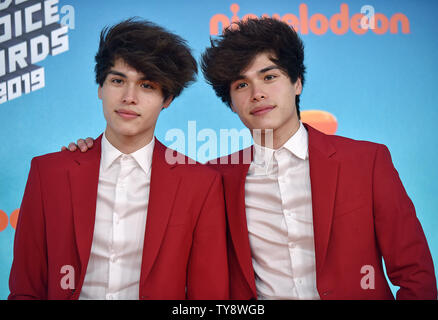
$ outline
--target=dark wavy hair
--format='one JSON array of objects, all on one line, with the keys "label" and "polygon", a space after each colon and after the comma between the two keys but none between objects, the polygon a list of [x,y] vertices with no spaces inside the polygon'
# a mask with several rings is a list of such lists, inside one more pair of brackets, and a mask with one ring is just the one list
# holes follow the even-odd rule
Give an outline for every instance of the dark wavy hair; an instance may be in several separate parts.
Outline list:
[{"label": "dark wavy hair", "polygon": [[160,83],[164,98],[171,96],[176,97],[181,94],[182,90],[195,80],[197,72],[197,63],[192,54],[184,39],[151,22],[134,18],[130,18],[115,25],[110,27],[106,27],[101,31],[100,38],[99,48],[95,58],[96,63],[95,68],[96,82],[102,86],[111,68],[114,64],[116,59],[120,58],[131,67],[144,74],[148,80]]},{"label": "dark wavy hair", "polygon": [[[303,85],[305,80],[304,51],[304,46],[302,41],[297,34],[294,29],[289,26],[285,23],[273,18],[263,18],[259,19],[250,19],[234,23],[229,27],[225,29],[222,35],[215,39],[210,39],[211,47],[206,49],[201,58],[201,65],[202,71],[206,80],[213,88],[217,96],[231,108],[230,87],[231,83],[239,78],[241,73],[252,61],[258,54],[267,52],[272,53],[271,60],[285,72],[286,72],[293,84],[300,78]],[[300,95],[296,95],[296,104],[298,116],[300,115],[299,108]]]}]

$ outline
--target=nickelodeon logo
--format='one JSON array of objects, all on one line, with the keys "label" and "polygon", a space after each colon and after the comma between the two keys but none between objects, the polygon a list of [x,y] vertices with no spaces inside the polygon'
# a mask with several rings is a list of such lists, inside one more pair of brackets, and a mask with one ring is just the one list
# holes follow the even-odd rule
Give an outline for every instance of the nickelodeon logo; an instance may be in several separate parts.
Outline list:
[{"label": "nickelodeon logo", "polygon": [[11,214],[9,218],[8,216],[4,211],[0,210],[0,232],[4,231],[8,225],[9,223],[13,229],[15,229],[17,224],[19,209],[15,209]]},{"label": "nickelodeon logo", "polygon": [[[294,28],[297,32],[305,35],[311,33],[318,35],[324,35],[330,30],[337,35],[341,35],[345,34],[350,30],[358,35],[363,35],[370,30],[376,34],[381,35],[386,33],[397,34],[401,31],[404,35],[410,33],[410,22],[406,15],[402,13],[395,13],[389,18],[381,13],[375,13],[373,6],[363,6],[360,13],[356,13],[350,16],[350,9],[348,4],[340,4],[340,12],[328,17],[321,13],[315,13],[309,16],[309,10],[307,4],[303,3],[299,7],[298,15],[287,13],[281,16],[276,13],[272,15],[272,18],[280,20]],[[232,23],[253,18],[258,18],[256,14],[249,13],[239,18],[238,15],[240,8],[238,4],[234,3],[230,7],[232,14],[231,18],[223,14],[215,14],[210,20],[210,35],[218,35],[223,29],[228,27]],[[270,17],[267,13],[260,16],[263,17]]]}]

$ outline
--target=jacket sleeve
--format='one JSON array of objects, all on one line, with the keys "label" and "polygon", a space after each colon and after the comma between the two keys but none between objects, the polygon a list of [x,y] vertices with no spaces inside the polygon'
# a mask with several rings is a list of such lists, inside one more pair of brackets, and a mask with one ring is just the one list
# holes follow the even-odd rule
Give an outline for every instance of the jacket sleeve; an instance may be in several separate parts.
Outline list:
[{"label": "jacket sleeve", "polygon": [[432,259],[425,236],[420,223],[416,216],[415,209],[403,186],[398,174],[392,163],[389,151],[385,146],[379,145],[376,155],[373,174],[373,201],[377,239],[384,259],[388,277],[393,284],[400,287],[396,295],[396,299],[437,299],[437,289],[434,268]]},{"label": "jacket sleeve", "polygon": [[9,280],[10,294],[8,299],[47,299],[47,253],[45,231],[44,211],[40,175],[37,160],[33,158],[18,218],[14,243],[14,256]]},{"label": "jacket sleeve", "polygon": [[222,300],[229,298],[229,284],[227,255],[226,236],[226,220],[224,199],[223,186],[221,176],[217,174],[208,192],[200,213],[195,229],[188,268],[187,283],[187,298],[207,300],[211,299]]}]

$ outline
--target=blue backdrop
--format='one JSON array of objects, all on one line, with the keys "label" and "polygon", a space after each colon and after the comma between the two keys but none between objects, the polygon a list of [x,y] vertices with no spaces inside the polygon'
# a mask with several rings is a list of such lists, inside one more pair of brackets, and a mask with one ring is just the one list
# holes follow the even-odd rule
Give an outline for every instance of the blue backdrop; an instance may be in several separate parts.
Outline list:
[{"label": "blue backdrop", "polygon": [[[219,26],[216,22],[243,18],[246,14],[277,16],[295,24],[305,44],[307,73],[307,79],[301,99],[301,110],[324,110],[336,118],[337,134],[357,139],[379,142],[387,145],[405,187],[415,206],[429,244],[435,264],[438,260],[437,214],[438,200],[435,196],[438,174],[434,159],[438,157],[435,127],[438,116],[438,93],[434,76],[438,70],[437,55],[438,43],[436,39],[438,2],[422,0],[356,0],[344,1],[306,0],[298,1],[282,0],[266,1],[256,0],[212,1],[191,0],[181,1],[163,0],[153,3],[137,0],[115,1],[29,0],[25,1],[3,0],[0,4],[0,120],[0,299],[7,299],[16,213],[20,205],[32,157],[60,150],[61,146],[82,137],[96,137],[104,130],[105,124],[94,78],[94,56],[97,49],[100,30],[105,26],[133,16],[149,19],[184,37],[188,42],[197,58],[209,44],[209,38]],[[238,117],[222,104],[200,74],[197,81],[161,113],[155,135],[168,146],[171,142],[164,139],[169,129],[180,129],[188,136],[189,121],[196,121],[196,131],[209,128],[217,132],[221,129],[244,128]],[[372,19],[368,20],[368,29],[360,29],[358,13],[371,14],[370,8],[365,6],[371,6],[375,11],[375,25],[371,25]],[[195,150],[185,150],[187,155],[194,157],[202,142],[197,142]],[[333,16],[340,18],[336,24],[329,22]],[[17,81],[21,81],[21,96],[19,96]]]}]

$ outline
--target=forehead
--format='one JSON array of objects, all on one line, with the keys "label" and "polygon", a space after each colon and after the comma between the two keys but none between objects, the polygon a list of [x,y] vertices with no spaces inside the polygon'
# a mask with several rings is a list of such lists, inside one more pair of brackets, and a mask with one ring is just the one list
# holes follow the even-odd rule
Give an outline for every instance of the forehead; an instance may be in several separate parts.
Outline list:
[{"label": "forehead", "polygon": [[120,73],[122,73],[127,76],[133,76],[137,77],[144,78],[145,76],[142,72],[137,70],[133,67],[131,66],[122,59],[120,58],[119,58],[114,61],[114,65],[111,67],[109,71],[116,71]]},{"label": "forehead", "polygon": [[240,73],[240,77],[247,78],[254,77],[274,69],[283,70],[275,62],[270,59],[275,59],[275,55],[269,52],[264,52],[256,55],[246,68],[243,69]]}]

